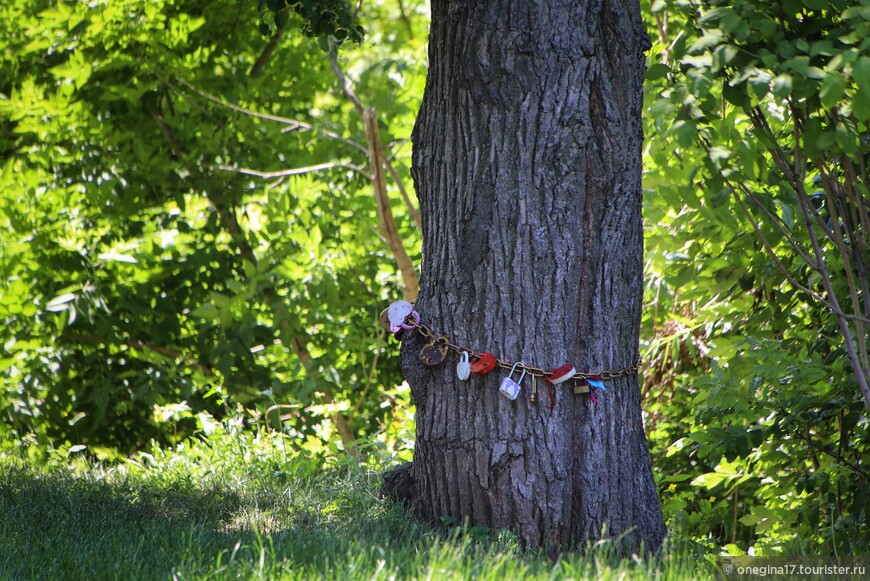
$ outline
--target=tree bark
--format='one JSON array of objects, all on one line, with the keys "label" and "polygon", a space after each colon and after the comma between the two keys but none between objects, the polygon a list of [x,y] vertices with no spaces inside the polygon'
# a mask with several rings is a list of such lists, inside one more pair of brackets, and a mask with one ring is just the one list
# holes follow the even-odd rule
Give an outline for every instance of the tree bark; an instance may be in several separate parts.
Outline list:
[{"label": "tree bark", "polygon": [[[456,344],[547,370],[571,362],[580,372],[629,368],[638,358],[642,294],[641,127],[642,84],[648,41],[637,0],[528,0],[524,2],[432,0],[428,81],[414,133],[413,173],[423,219],[423,271],[417,308],[424,322]],[[431,521],[446,516],[490,527],[512,529],[525,543],[558,547],[601,538],[619,538],[627,549],[658,549],[665,532],[642,424],[638,379],[635,372],[610,381],[596,406],[586,394],[575,395],[569,384],[556,386],[555,405],[550,410],[546,386],[539,377],[537,403],[529,402],[531,382],[527,375],[518,399],[512,402],[498,393],[505,369],[463,382],[457,379],[452,358],[443,367],[424,367],[417,357],[423,342],[420,333],[405,333],[402,361],[417,407],[417,436],[413,474],[419,511]]]}]

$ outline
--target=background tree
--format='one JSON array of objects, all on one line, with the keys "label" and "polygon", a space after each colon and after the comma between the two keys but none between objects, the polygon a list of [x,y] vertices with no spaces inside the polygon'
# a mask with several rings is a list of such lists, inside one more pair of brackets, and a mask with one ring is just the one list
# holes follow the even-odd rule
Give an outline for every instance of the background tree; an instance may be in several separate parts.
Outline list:
[{"label": "background tree", "polygon": [[441,0],[432,3],[428,80],[414,135],[414,176],[423,218],[423,275],[418,307],[425,322],[457,344],[549,370],[571,361],[580,370],[627,370],[611,381],[599,404],[562,386],[549,404],[543,379],[537,377],[542,394],[536,403],[529,402],[530,378],[516,402],[505,398],[497,391],[505,370],[464,383],[457,380],[452,365],[427,369],[417,357],[423,342],[418,333],[403,343],[403,368],[417,403],[417,436],[413,474],[422,513],[429,518],[470,519],[472,523],[513,529],[527,543],[553,546],[619,536],[630,546],[658,547],[665,533],[643,431],[636,372],[642,286],[641,159],[641,89],[648,41],[637,2],[468,2]]}]

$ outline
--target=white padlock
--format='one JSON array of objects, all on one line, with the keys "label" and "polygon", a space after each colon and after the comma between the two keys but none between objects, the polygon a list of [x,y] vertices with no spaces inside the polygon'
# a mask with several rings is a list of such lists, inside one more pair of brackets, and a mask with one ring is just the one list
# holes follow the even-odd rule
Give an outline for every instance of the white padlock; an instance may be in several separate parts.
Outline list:
[{"label": "white padlock", "polygon": [[[505,378],[502,382],[499,389],[500,393],[511,400],[515,400],[519,394],[520,390],[520,385],[526,373],[523,362],[517,362],[512,367],[508,377]],[[515,382],[512,378],[513,374],[518,366],[523,366],[523,370],[519,380]]]},{"label": "white padlock", "polygon": [[470,377],[471,371],[471,366],[469,358],[469,352],[463,351],[460,356],[460,360],[457,365],[456,370],[457,375],[460,380],[466,380]]}]

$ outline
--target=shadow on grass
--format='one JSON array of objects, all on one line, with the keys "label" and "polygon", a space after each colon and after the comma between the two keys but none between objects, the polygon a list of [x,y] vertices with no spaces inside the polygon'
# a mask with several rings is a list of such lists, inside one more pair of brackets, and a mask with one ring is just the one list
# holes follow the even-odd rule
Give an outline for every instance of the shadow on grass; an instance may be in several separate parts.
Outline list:
[{"label": "shadow on grass", "polygon": [[653,560],[619,559],[611,548],[596,545],[583,553],[569,553],[554,562],[541,551],[522,550],[511,534],[475,527],[433,528],[414,518],[400,506],[377,499],[374,492],[380,484],[380,476],[355,465],[289,472],[275,470],[276,462],[232,459],[219,466],[214,457],[197,460],[175,456],[159,461],[154,468],[138,464],[131,469],[88,466],[75,472],[64,464],[42,469],[29,462],[0,457],[0,579],[208,579],[241,578],[296,579],[372,579],[441,578],[487,580],[520,579],[693,579],[710,577],[703,554],[690,551]]},{"label": "shadow on grass", "polygon": [[356,552],[385,555],[387,546],[392,553],[413,553],[432,539],[433,531],[414,521],[397,507],[381,504],[359,480],[359,475],[324,474],[300,478],[277,475],[247,479],[211,478],[201,481],[185,475],[168,479],[87,473],[79,476],[59,471],[40,472],[19,464],[0,464],[0,579],[37,579],[182,578],[244,574],[321,575]]}]

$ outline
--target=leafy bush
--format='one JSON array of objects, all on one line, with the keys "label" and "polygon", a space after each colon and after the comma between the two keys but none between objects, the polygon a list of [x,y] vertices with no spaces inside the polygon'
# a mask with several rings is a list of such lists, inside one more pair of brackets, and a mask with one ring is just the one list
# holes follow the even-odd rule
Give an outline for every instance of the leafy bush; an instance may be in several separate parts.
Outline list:
[{"label": "leafy bush", "polygon": [[[647,115],[648,147],[646,212],[649,229],[649,294],[656,306],[647,316],[650,358],[658,367],[648,386],[648,402],[655,425],[651,433],[670,525],[692,537],[707,536],[735,551],[837,554],[867,552],[868,409],[862,397],[867,344],[866,299],[860,285],[866,285],[866,224],[849,221],[868,200],[866,177],[854,179],[847,168],[865,164],[868,112],[861,104],[869,95],[861,55],[870,37],[866,9],[844,2],[747,2],[653,2],[649,18],[656,42],[648,74]],[[830,197],[849,190],[855,194],[831,206]],[[831,307],[843,304],[845,316]]]}]

